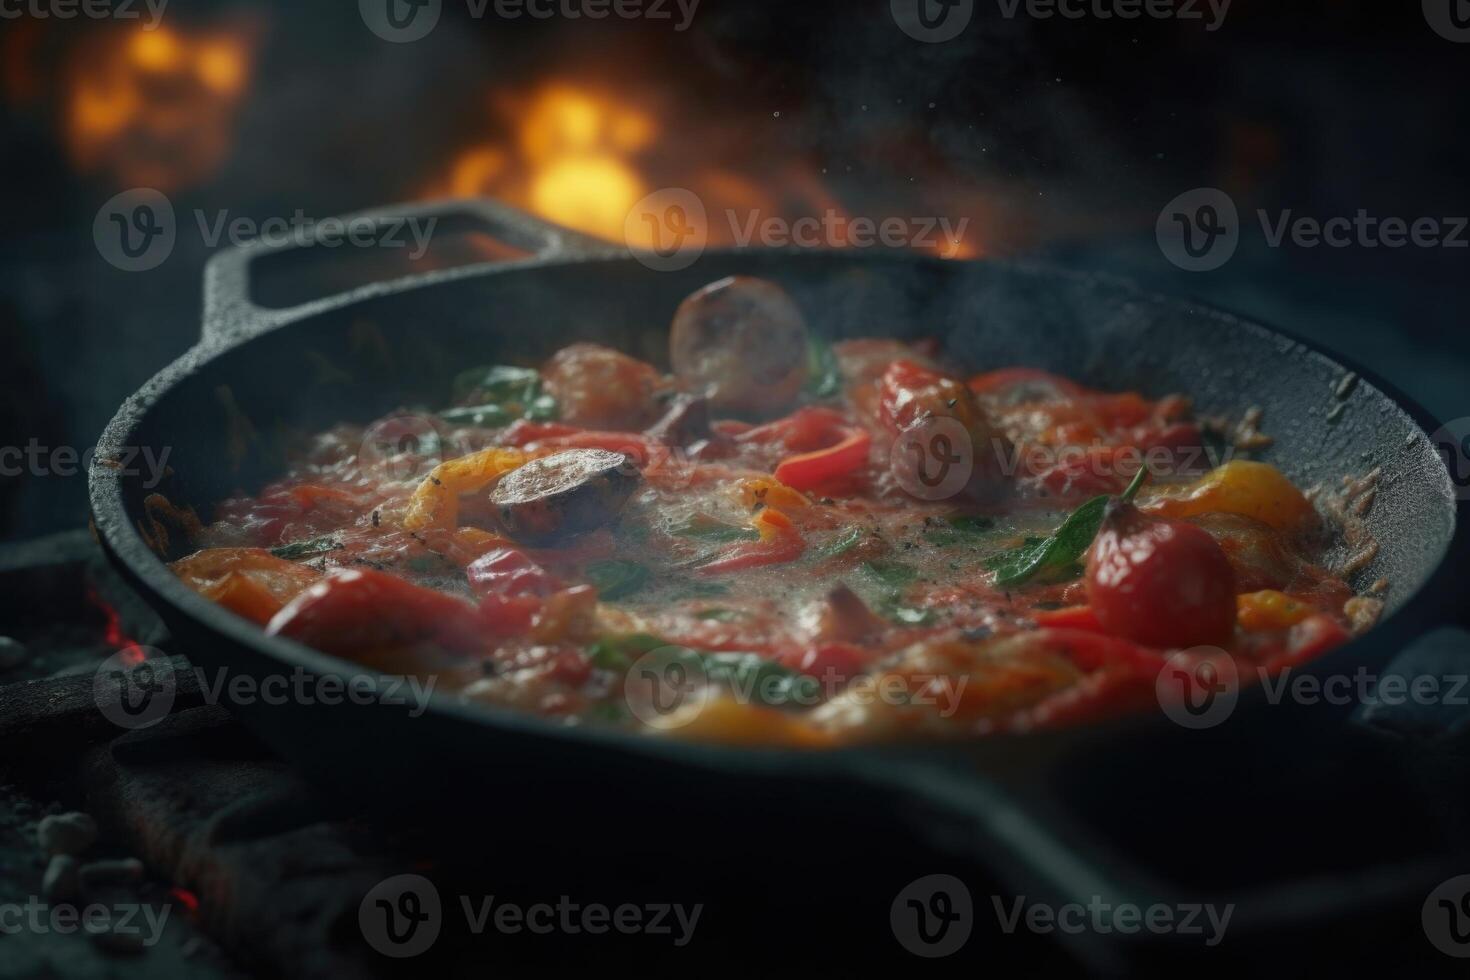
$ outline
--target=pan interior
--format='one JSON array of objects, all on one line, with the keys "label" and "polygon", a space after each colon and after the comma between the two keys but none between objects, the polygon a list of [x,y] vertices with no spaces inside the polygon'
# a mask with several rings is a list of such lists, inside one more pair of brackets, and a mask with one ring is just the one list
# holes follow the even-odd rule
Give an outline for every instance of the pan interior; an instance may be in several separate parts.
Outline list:
[{"label": "pan interior", "polygon": [[[179,376],[136,421],[133,445],[169,448],[173,476],[160,490],[176,502],[192,504],[207,521],[211,502],[258,487],[280,473],[291,440],[345,421],[362,423],[392,412],[442,406],[456,372],[486,362],[534,364],[572,340],[594,340],[664,365],[667,328],[678,302],[697,287],[727,274],[750,274],[776,279],[794,295],[816,330],[833,337],[941,337],[950,356],[970,371],[1017,365],[1046,368],[1104,389],[1136,389],[1154,397],[1180,391],[1192,397],[1198,413],[1234,416],[1258,406],[1274,444],[1262,454],[1301,486],[1326,485],[1382,467],[1381,492],[1366,521],[1382,547],[1356,585],[1387,577],[1391,610],[1418,589],[1438,565],[1454,532],[1455,512],[1445,471],[1415,420],[1393,400],[1339,364],[1281,335],[1190,303],[1148,297],[1116,282],[997,263],[954,263],[887,255],[798,252],[707,253],[688,270],[657,273],[627,259],[585,261],[456,275],[355,301],[296,320],[217,355],[172,368]],[[121,480],[131,524],[136,522],[150,488],[131,476]]]}]

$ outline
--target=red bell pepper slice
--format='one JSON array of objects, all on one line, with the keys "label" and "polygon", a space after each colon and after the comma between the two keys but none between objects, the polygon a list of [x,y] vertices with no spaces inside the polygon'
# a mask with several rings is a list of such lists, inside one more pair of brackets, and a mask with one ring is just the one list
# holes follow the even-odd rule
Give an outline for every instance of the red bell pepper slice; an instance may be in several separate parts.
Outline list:
[{"label": "red bell pepper slice", "polygon": [[846,428],[844,437],[836,444],[825,448],[788,457],[779,464],[774,473],[777,480],[798,490],[810,490],[851,473],[868,463],[872,437],[864,428]]},{"label": "red bell pepper slice", "polygon": [[786,515],[772,508],[765,508],[753,523],[761,536],[760,540],[734,546],[717,559],[700,567],[699,572],[706,575],[719,574],[768,565],[790,562],[801,556],[806,546],[804,539]]}]

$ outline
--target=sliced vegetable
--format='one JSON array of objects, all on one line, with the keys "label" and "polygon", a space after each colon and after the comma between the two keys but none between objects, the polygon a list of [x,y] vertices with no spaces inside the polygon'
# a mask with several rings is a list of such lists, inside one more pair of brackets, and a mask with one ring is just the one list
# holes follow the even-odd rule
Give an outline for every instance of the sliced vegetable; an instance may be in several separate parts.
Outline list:
[{"label": "sliced vegetable", "polygon": [[1315,519],[1316,513],[1311,502],[1278,470],[1269,464],[1245,460],[1233,460],[1213,470],[1199,480],[1179,490],[1169,490],[1140,504],[1146,512],[1172,518],[1183,518],[1212,513],[1230,513],[1251,518],[1283,531],[1298,530]]},{"label": "sliced vegetable", "polygon": [[867,430],[860,427],[848,428],[839,442],[827,448],[787,457],[777,467],[773,475],[783,483],[798,490],[811,490],[860,470],[868,461],[872,439]]},{"label": "sliced vegetable", "polygon": [[1238,623],[1244,629],[1254,631],[1276,630],[1287,629],[1308,618],[1316,611],[1308,604],[1277,590],[1263,590],[1237,596],[1236,601]]},{"label": "sliced vegetable", "polygon": [[502,547],[488,552],[470,564],[465,571],[472,590],[479,595],[497,594],[502,596],[535,595],[546,596],[562,586],[556,578],[518,549]]},{"label": "sliced vegetable", "polygon": [[596,449],[573,449],[532,460],[505,475],[489,496],[501,523],[513,538],[536,543],[545,543],[612,524],[642,477],[622,454]]},{"label": "sliced vegetable", "polygon": [[599,595],[603,600],[612,601],[628,597],[638,592],[646,585],[650,575],[648,568],[637,562],[622,560],[609,560],[591,563],[587,566],[586,571],[589,581],[598,591]]},{"label": "sliced vegetable", "polygon": [[699,567],[701,574],[721,574],[745,569],[789,562],[801,556],[805,549],[805,541],[787,516],[776,508],[768,507],[758,513],[752,524],[759,536],[759,540],[738,544],[714,560]]},{"label": "sliced vegetable", "polygon": [[472,369],[457,376],[453,384],[454,400],[462,406],[440,413],[440,417],[451,424],[487,427],[502,427],[520,419],[547,421],[558,418],[558,406],[555,398],[543,393],[541,377],[535,370],[508,366],[491,366]]},{"label": "sliced vegetable", "polygon": [[[1102,525],[1105,510],[1111,497],[1101,496],[1090,500],[1073,512],[1053,534],[987,560],[986,567],[996,572],[995,583],[999,587],[1018,586],[1044,570],[1065,568],[1077,564],[1087,552]],[[1147,469],[1140,469],[1120,499],[1131,502],[1147,476]]]},{"label": "sliced vegetable", "polygon": [[746,526],[727,524],[705,515],[697,515],[684,522],[670,528],[670,533],[677,536],[722,543],[745,540],[759,540],[759,532],[752,527]]},{"label": "sliced vegetable", "polygon": [[412,531],[432,527],[451,529],[458,524],[458,499],[461,494],[476,492],[531,459],[526,453],[509,449],[490,448],[438,464],[411,496],[403,521],[404,527]]},{"label": "sliced vegetable", "polygon": [[328,653],[363,661],[364,657],[382,663],[381,657],[418,657],[424,645],[455,654],[477,653],[483,646],[482,623],[475,607],[458,598],[412,584],[391,574],[368,569],[341,570],[311,586],[271,618],[266,633],[285,636]]}]

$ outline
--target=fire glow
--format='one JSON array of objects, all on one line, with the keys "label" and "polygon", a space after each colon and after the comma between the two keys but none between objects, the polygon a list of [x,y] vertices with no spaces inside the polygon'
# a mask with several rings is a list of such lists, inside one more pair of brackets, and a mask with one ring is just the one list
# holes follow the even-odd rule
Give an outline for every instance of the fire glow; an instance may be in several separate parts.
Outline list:
[{"label": "fire glow", "polygon": [[165,191],[198,183],[215,173],[232,150],[235,115],[248,89],[254,50],[251,32],[243,30],[190,33],[160,26],[152,30],[137,29],[101,37],[79,49],[65,83],[65,137],[69,155],[78,172],[105,174],[122,186],[149,186]]},{"label": "fire glow", "polygon": [[[706,162],[727,157],[721,149],[750,142],[723,134],[703,135],[684,126],[674,127],[651,108],[584,86],[554,81],[523,97],[501,96],[492,100],[492,121],[506,136],[472,144],[455,156],[442,175],[420,190],[423,198],[491,196],[572,229],[637,248],[656,247],[656,227],[628,219],[645,196],[673,186],[689,190],[706,206],[708,245],[716,247],[752,244],[747,230],[776,218],[788,225],[816,221],[836,233],[825,235],[823,245],[840,248],[855,244],[848,238],[854,217],[807,160],[741,168]],[[945,258],[970,258],[980,253],[976,244],[963,237],[913,245]],[[701,147],[707,160],[689,159],[689,147]],[[674,141],[667,135],[676,129],[681,135]]]}]

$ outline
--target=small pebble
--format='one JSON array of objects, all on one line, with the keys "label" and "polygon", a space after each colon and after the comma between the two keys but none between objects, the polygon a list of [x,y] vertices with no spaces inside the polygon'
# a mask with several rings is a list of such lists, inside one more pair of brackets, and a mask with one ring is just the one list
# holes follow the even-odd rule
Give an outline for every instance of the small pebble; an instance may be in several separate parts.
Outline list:
[{"label": "small pebble", "polygon": [[45,817],[38,826],[37,835],[38,843],[43,852],[49,856],[61,854],[79,855],[97,841],[99,835],[96,821],[88,815],[79,811]]},{"label": "small pebble", "polygon": [[47,902],[53,904],[61,904],[70,902],[78,896],[80,881],[78,863],[74,857],[64,854],[58,854],[51,858],[44,875],[42,885],[42,895]]},{"label": "small pebble", "polygon": [[80,881],[83,888],[89,891],[105,885],[133,883],[143,880],[145,870],[143,862],[135,857],[126,859],[104,860],[90,863],[80,868]]},{"label": "small pebble", "polygon": [[8,636],[0,636],[0,670],[7,670],[19,666],[27,660],[29,655],[25,645]]}]

